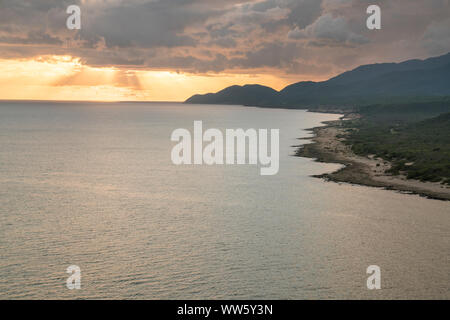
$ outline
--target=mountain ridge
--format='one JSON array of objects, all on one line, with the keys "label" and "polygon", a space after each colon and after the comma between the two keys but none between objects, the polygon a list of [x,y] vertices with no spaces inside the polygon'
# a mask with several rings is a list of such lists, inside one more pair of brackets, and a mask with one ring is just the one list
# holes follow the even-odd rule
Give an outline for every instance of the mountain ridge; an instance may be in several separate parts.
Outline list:
[{"label": "mountain ridge", "polygon": [[291,84],[279,91],[258,84],[228,87],[216,93],[210,93],[203,95],[195,95],[186,100],[185,103],[209,104],[233,104],[253,106],[306,108],[304,107],[327,105],[365,105],[375,103],[392,98],[431,97],[450,96],[450,53],[447,54],[422,60],[414,59],[398,63],[379,63],[362,65],[321,82],[303,81]]}]

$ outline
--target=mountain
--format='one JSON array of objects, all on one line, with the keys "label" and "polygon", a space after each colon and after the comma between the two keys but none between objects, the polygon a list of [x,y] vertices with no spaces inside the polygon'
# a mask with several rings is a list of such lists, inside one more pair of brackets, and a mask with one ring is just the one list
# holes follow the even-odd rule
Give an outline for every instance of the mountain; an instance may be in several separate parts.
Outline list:
[{"label": "mountain", "polygon": [[446,96],[450,96],[450,52],[448,54],[423,60],[411,60],[400,63],[387,63],[364,65],[323,82],[300,82],[290,85],[278,92],[268,87],[256,85],[234,86],[225,89],[214,94],[196,95],[188,99],[185,103],[214,104],[234,104],[258,106],[299,107],[326,105],[351,105],[358,104],[363,105],[408,98]]},{"label": "mountain", "polygon": [[251,85],[239,86],[235,85],[224,89],[214,94],[211,93],[203,95],[195,95],[188,99],[185,103],[212,104],[248,105],[261,106],[269,106],[277,103],[280,99],[280,93],[277,91],[269,87],[258,85]]}]

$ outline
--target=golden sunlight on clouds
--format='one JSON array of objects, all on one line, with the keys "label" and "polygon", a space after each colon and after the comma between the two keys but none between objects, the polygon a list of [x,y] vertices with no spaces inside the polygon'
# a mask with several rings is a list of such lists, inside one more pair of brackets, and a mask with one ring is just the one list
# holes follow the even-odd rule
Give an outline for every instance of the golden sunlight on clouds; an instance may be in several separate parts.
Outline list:
[{"label": "golden sunlight on clouds", "polygon": [[280,89],[297,79],[286,79],[264,74],[257,75],[243,74],[214,74],[208,75],[180,73],[165,71],[126,70],[112,67],[96,68],[83,65],[80,59],[69,56],[42,56],[33,59],[23,60],[0,60],[0,99],[65,100],[123,101],[133,100],[142,101],[183,101],[192,95],[198,93],[216,92],[228,86],[258,83]]}]

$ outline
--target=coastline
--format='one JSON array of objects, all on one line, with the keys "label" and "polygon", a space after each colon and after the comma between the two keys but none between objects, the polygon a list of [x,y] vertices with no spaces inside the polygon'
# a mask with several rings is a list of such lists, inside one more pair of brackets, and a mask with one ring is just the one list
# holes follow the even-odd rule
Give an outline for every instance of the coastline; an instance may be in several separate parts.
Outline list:
[{"label": "coastline", "polygon": [[402,176],[392,176],[385,172],[392,166],[389,162],[385,160],[377,158],[359,156],[353,153],[350,146],[344,144],[342,137],[345,133],[340,124],[347,119],[358,117],[358,114],[348,114],[343,116],[340,120],[324,122],[324,126],[315,127],[307,130],[312,132],[315,136],[306,138],[298,138],[301,140],[311,140],[312,143],[299,146],[296,151],[295,156],[314,159],[318,162],[343,164],[343,167],[334,172],[313,176],[315,177],[340,183],[348,183],[373,187],[377,187],[407,193],[414,194],[433,199],[450,201],[450,188],[439,183],[429,182],[423,182],[416,180],[409,180]]}]

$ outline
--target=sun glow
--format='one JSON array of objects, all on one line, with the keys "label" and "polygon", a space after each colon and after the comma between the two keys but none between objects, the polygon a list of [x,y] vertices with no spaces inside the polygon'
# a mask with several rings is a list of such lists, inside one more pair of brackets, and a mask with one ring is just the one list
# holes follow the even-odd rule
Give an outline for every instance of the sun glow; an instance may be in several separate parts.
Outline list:
[{"label": "sun glow", "polygon": [[238,84],[261,83],[279,89],[293,81],[266,74],[207,74],[192,74],[161,70],[141,70],[125,69],[117,67],[106,67],[98,68],[84,65],[79,58],[68,56],[41,56],[31,59],[20,59],[14,60],[0,59],[0,99],[67,100],[112,101],[127,101],[131,100],[146,101],[183,101],[192,95],[198,93],[216,92],[230,85]]}]

